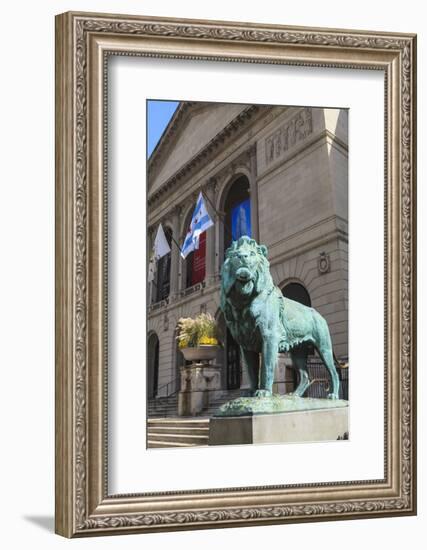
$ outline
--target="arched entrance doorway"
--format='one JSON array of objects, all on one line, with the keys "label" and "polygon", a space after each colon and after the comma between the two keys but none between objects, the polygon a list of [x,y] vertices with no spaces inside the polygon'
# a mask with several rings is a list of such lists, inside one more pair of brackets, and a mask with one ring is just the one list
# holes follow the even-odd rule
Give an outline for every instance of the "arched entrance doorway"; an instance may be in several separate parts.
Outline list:
[{"label": "arched entrance doorway", "polygon": [[[219,249],[218,253],[220,259],[219,268],[223,260],[225,252],[233,240],[237,240],[244,235],[252,238],[251,213],[250,184],[247,175],[239,174],[233,180],[225,190],[219,202],[219,210],[224,212],[224,224],[220,224],[219,229]],[[226,389],[231,390],[240,388],[242,384],[246,384],[246,376],[242,371],[242,366],[240,354],[240,349],[229,331],[226,327],[222,314],[218,316],[218,324],[222,329],[221,339],[223,343],[222,359],[225,366],[224,372],[223,383]]]},{"label": "arched entrance doorway", "polygon": [[236,389],[240,388],[242,375],[241,368],[240,351],[239,347],[232,336],[230,332],[227,327],[226,334],[225,344],[226,348],[226,366],[227,364],[226,374],[227,378],[226,379],[227,389]]},{"label": "arched entrance doorway", "polygon": [[[302,304],[308,307],[311,307],[311,298],[308,291],[302,283],[293,281],[286,284],[282,289],[282,293],[285,297],[293,300]],[[314,355],[314,347],[310,345],[308,348],[308,355]]]},{"label": "arched entrance doorway", "polygon": [[[292,363],[289,353],[281,354],[280,353],[278,365],[278,384],[280,393],[286,393],[294,391],[297,385],[298,379],[296,371],[292,368],[291,369]],[[308,291],[302,283],[295,281],[291,281],[280,287],[281,288],[283,296],[311,308],[311,299]],[[307,349],[309,357],[314,355],[314,347],[310,344]]]},{"label": "arched entrance doorway", "polygon": [[305,287],[301,283],[295,282],[290,282],[283,287],[282,292],[283,296],[298,302],[306,306],[311,307],[311,299],[309,294]]},{"label": "arched entrance doorway", "polygon": [[240,354],[240,348],[233,338],[225,323],[223,313],[219,313],[217,316],[218,334],[219,338],[223,345],[219,352],[222,357],[217,357],[217,363],[225,365],[223,377],[223,386],[229,390],[241,388],[242,378],[242,370]]},{"label": "arched entrance doorway", "polygon": [[147,346],[147,363],[148,367],[147,374],[147,392],[148,398],[156,398],[158,389],[159,369],[159,340],[157,334],[153,331],[149,336]]}]

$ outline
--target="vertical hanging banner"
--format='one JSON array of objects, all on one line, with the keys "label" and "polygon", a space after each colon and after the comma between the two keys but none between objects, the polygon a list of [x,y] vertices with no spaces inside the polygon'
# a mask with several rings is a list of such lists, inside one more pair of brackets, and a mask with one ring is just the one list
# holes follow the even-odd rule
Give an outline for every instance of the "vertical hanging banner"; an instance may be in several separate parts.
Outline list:
[{"label": "vertical hanging banner", "polygon": [[205,277],[206,263],[206,232],[204,232],[200,235],[199,242],[199,249],[194,250],[192,272],[192,277],[191,284],[194,285],[203,281]]},{"label": "vertical hanging banner", "polygon": [[233,241],[237,241],[240,237],[245,235],[251,237],[251,211],[250,200],[249,198],[239,203],[232,209],[232,214],[231,218],[232,224],[232,237]]},{"label": "vertical hanging banner", "polygon": [[201,235],[210,227],[214,225],[214,223],[210,217],[204,202],[202,193],[200,192],[187,234],[181,249],[181,256],[185,259],[189,253],[199,248]]}]

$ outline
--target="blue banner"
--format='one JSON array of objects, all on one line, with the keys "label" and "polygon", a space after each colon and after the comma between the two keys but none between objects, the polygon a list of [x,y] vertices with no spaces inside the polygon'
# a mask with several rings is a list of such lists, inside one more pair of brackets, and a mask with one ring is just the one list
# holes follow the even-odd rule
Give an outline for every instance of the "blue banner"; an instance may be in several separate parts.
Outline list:
[{"label": "blue banner", "polygon": [[244,201],[236,205],[232,210],[232,238],[234,241],[245,235],[251,238],[251,213],[250,200],[249,198]]}]

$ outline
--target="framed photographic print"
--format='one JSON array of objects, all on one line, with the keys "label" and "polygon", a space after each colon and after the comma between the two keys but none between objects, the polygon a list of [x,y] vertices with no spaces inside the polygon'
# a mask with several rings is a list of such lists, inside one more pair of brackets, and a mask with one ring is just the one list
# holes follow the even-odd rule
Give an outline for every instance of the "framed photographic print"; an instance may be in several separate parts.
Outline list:
[{"label": "framed photographic print", "polygon": [[416,37],[410,34],[306,28],[68,12],[56,19],[56,532],[69,537],[416,514],[415,291],[415,177]]}]

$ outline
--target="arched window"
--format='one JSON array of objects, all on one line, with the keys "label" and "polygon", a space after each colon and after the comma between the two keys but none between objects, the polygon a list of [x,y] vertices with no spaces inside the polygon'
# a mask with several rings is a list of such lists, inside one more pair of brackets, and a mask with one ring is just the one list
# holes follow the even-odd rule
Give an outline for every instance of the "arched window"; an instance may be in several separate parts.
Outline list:
[{"label": "arched window", "polygon": [[[171,254],[170,252],[158,260],[157,267],[157,291],[156,295],[157,297],[157,301],[165,300],[169,296],[170,290],[170,278],[171,258]],[[169,227],[165,227],[164,231],[167,240],[170,247],[172,246],[172,231]]]},{"label": "arched window", "polygon": [[305,287],[301,284],[296,282],[291,282],[286,285],[282,290],[282,294],[287,298],[291,299],[300,303],[306,306],[311,307],[311,299],[309,294]]},{"label": "arched window", "polygon": [[147,392],[148,398],[152,398],[156,397],[158,388],[159,368],[159,339],[156,333],[152,332],[149,336],[147,346],[147,363],[148,367],[147,372]]},{"label": "arched window", "polygon": [[229,247],[232,241],[237,239],[244,235],[252,237],[251,218],[251,206],[249,190],[249,179],[245,176],[239,176],[231,186],[227,194],[224,205],[225,217],[224,244],[224,251]]}]

